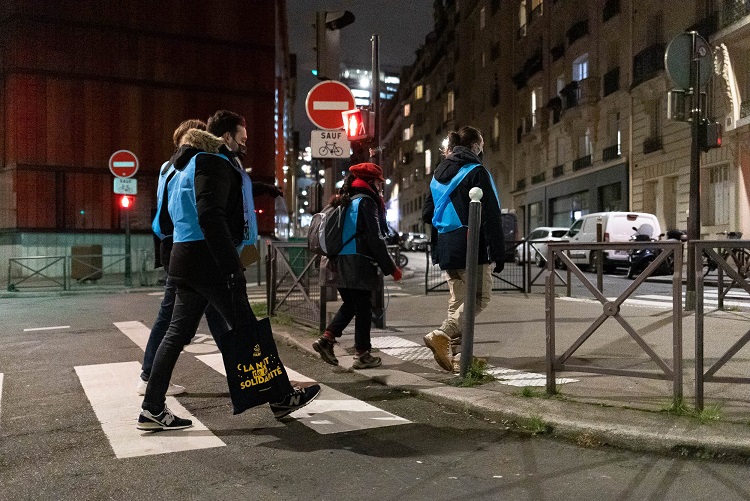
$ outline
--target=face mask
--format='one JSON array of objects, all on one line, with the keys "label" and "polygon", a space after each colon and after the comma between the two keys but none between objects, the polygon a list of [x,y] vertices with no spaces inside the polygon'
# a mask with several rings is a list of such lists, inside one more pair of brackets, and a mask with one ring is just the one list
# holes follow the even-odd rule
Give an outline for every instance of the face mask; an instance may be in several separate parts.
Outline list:
[{"label": "face mask", "polygon": [[240,161],[244,160],[246,156],[246,146],[244,145],[239,145],[238,143],[238,149],[235,153],[237,157]]}]

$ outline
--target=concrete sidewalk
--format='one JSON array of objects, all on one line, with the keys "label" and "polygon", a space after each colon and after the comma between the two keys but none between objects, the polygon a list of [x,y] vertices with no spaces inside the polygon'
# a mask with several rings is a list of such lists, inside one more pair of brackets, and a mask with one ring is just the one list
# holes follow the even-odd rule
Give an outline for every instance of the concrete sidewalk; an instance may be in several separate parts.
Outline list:
[{"label": "concrete sidewalk", "polygon": [[[446,311],[448,297],[444,294],[391,298],[386,315],[388,329],[372,331],[373,342],[383,360],[383,367],[355,372],[395,388],[415,392],[431,400],[480,413],[501,423],[511,422],[529,429],[543,428],[583,444],[610,444],[633,449],[703,456],[750,455],[750,387],[741,384],[706,383],[704,418],[672,412],[672,381],[577,372],[557,373],[559,394],[548,398],[545,393],[545,299],[543,294],[494,293],[489,308],[476,317],[474,355],[486,358],[496,380],[470,388],[457,387],[457,376],[441,370],[423,344],[422,336],[440,325]],[[575,353],[569,362],[579,365],[663,373],[617,320],[609,316]],[[619,314],[671,368],[672,364],[673,329],[671,309],[623,305]],[[562,355],[603,312],[602,305],[591,300],[558,297],[555,302],[556,355]],[[705,347],[706,369],[750,329],[750,313],[707,311],[705,318]],[[694,410],[694,317],[691,312],[683,317],[683,408]],[[315,338],[310,330],[276,325],[274,331],[291,343],[317,356],[310,345]],[[743,348],[718,374],[725,376],[746,376],[750,374],[749,349]],[[341,366],[332,370],[352,370],[353,322],[336,348]]]}]

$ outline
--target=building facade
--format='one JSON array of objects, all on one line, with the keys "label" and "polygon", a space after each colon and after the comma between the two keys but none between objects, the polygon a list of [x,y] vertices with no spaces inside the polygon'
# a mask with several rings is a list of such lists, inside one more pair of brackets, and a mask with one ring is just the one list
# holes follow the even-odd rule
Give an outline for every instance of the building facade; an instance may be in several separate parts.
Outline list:
[{"label": "building facade", "polygon": [[691,0],[678,3],[654,0],[515,0],[508,2],[489,0],[444,1],[435,3],[435,30],[425,40],[397,95],[400,112],[393,111],[388,156],[397,184],[400,230],[422,230],[419,215],[432,170],[440,158],[439,145],[449,130],[465,125],[477,126],[485,137],[485,162],[500,188],[502,208],[517,213],[521,235],[540,225],[568,226],[583,214],[599,211],[630,210],[656,213],[664,229],[686,229],[690,196],[690,123],[667,119],[667,92],[674,87],[663,65],[667,45],[677,34],[696,29],[723,58],[706,87],[706,117],[725,124],[724,146],[701,155],[701,235],[713,237],[720,231],[739,230],[749,234],[747,173],[749,108],[741,103],[750,88],[748,61],[750,22],[747,2],[735,0]]},{"label": "building facade", "polygon": [[[68,255],[72,245],[102,244],[108,254],[123,253],[124,220],[113,191],[113,177],[108,168],[108,158],[119,149],[132,150],[139,158],[138,193],[130,217],[136,248],[152,249],[150,226],[158,168],[173,153],[172,131],[184,118],[206,118],[218,109],[232,109],[248,118],[248,166],[254,179],[271,183],[283,178],[289,123],[288,119],[289,74],[285,1],[256,0],[228,5],[194,2],[107,2],[59,0],[40,2],[27,0],[0,2],[2,53],[0,60],[0,108],[4,125],[0,131],[0,254],[4,264],[9,256]],[[258,199],[259,224],[265,233],[273,232],[274,201]]]}]

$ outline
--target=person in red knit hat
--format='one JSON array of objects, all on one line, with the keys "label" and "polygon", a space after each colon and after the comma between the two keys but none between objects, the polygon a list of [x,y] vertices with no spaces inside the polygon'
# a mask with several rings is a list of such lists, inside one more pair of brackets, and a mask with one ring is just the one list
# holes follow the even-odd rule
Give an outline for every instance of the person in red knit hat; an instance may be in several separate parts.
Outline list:
[{"label": "person in red knit hat", "polygon": [[328,364],[339,365],[333,349],[336,341],[355,316],[355,359],[352,368],[359,369],[373,368],[381,365],[381,359],[371,355],[371,338],[372,292],[378,288],[380,283],[378,268],[386,275],[392,275],[395,281],[400,281],[402,273],[391,257],[384,238],[386,229],[385,206],[381,193],[384,180],[382,168],[375,163],[362,163],[351,166],[340,191],[330,201],[333,206],[347,205],[347,222],[344,227],[344,242],[348,240],[347,233],[354,235],[338,256],[325,259],[321,263],[322,285],[337,288],[343,303],[322,336],[312,344],[314,349]]}]

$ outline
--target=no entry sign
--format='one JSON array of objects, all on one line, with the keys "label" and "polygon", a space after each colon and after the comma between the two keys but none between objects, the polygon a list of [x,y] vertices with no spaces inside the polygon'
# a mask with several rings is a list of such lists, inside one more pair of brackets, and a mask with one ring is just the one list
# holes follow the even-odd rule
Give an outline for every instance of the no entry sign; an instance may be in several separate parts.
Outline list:
[{"label": "no entry sign", "polygon": [[312,123],[321,129],[340,129],[344,126],[341,112],[353,109],[355,108],[355,101],[350,89],[345,85],[337,81],[330,80],[318,83],[309,92],[306,99],[306,108],[307,114]]},{"label": "no entry sign", "polygon": [[116,177],[123,178],[130,178],[138,171],[138,159],[130,150],[119,150],[112,154],[109,160],[109,169]]}]

